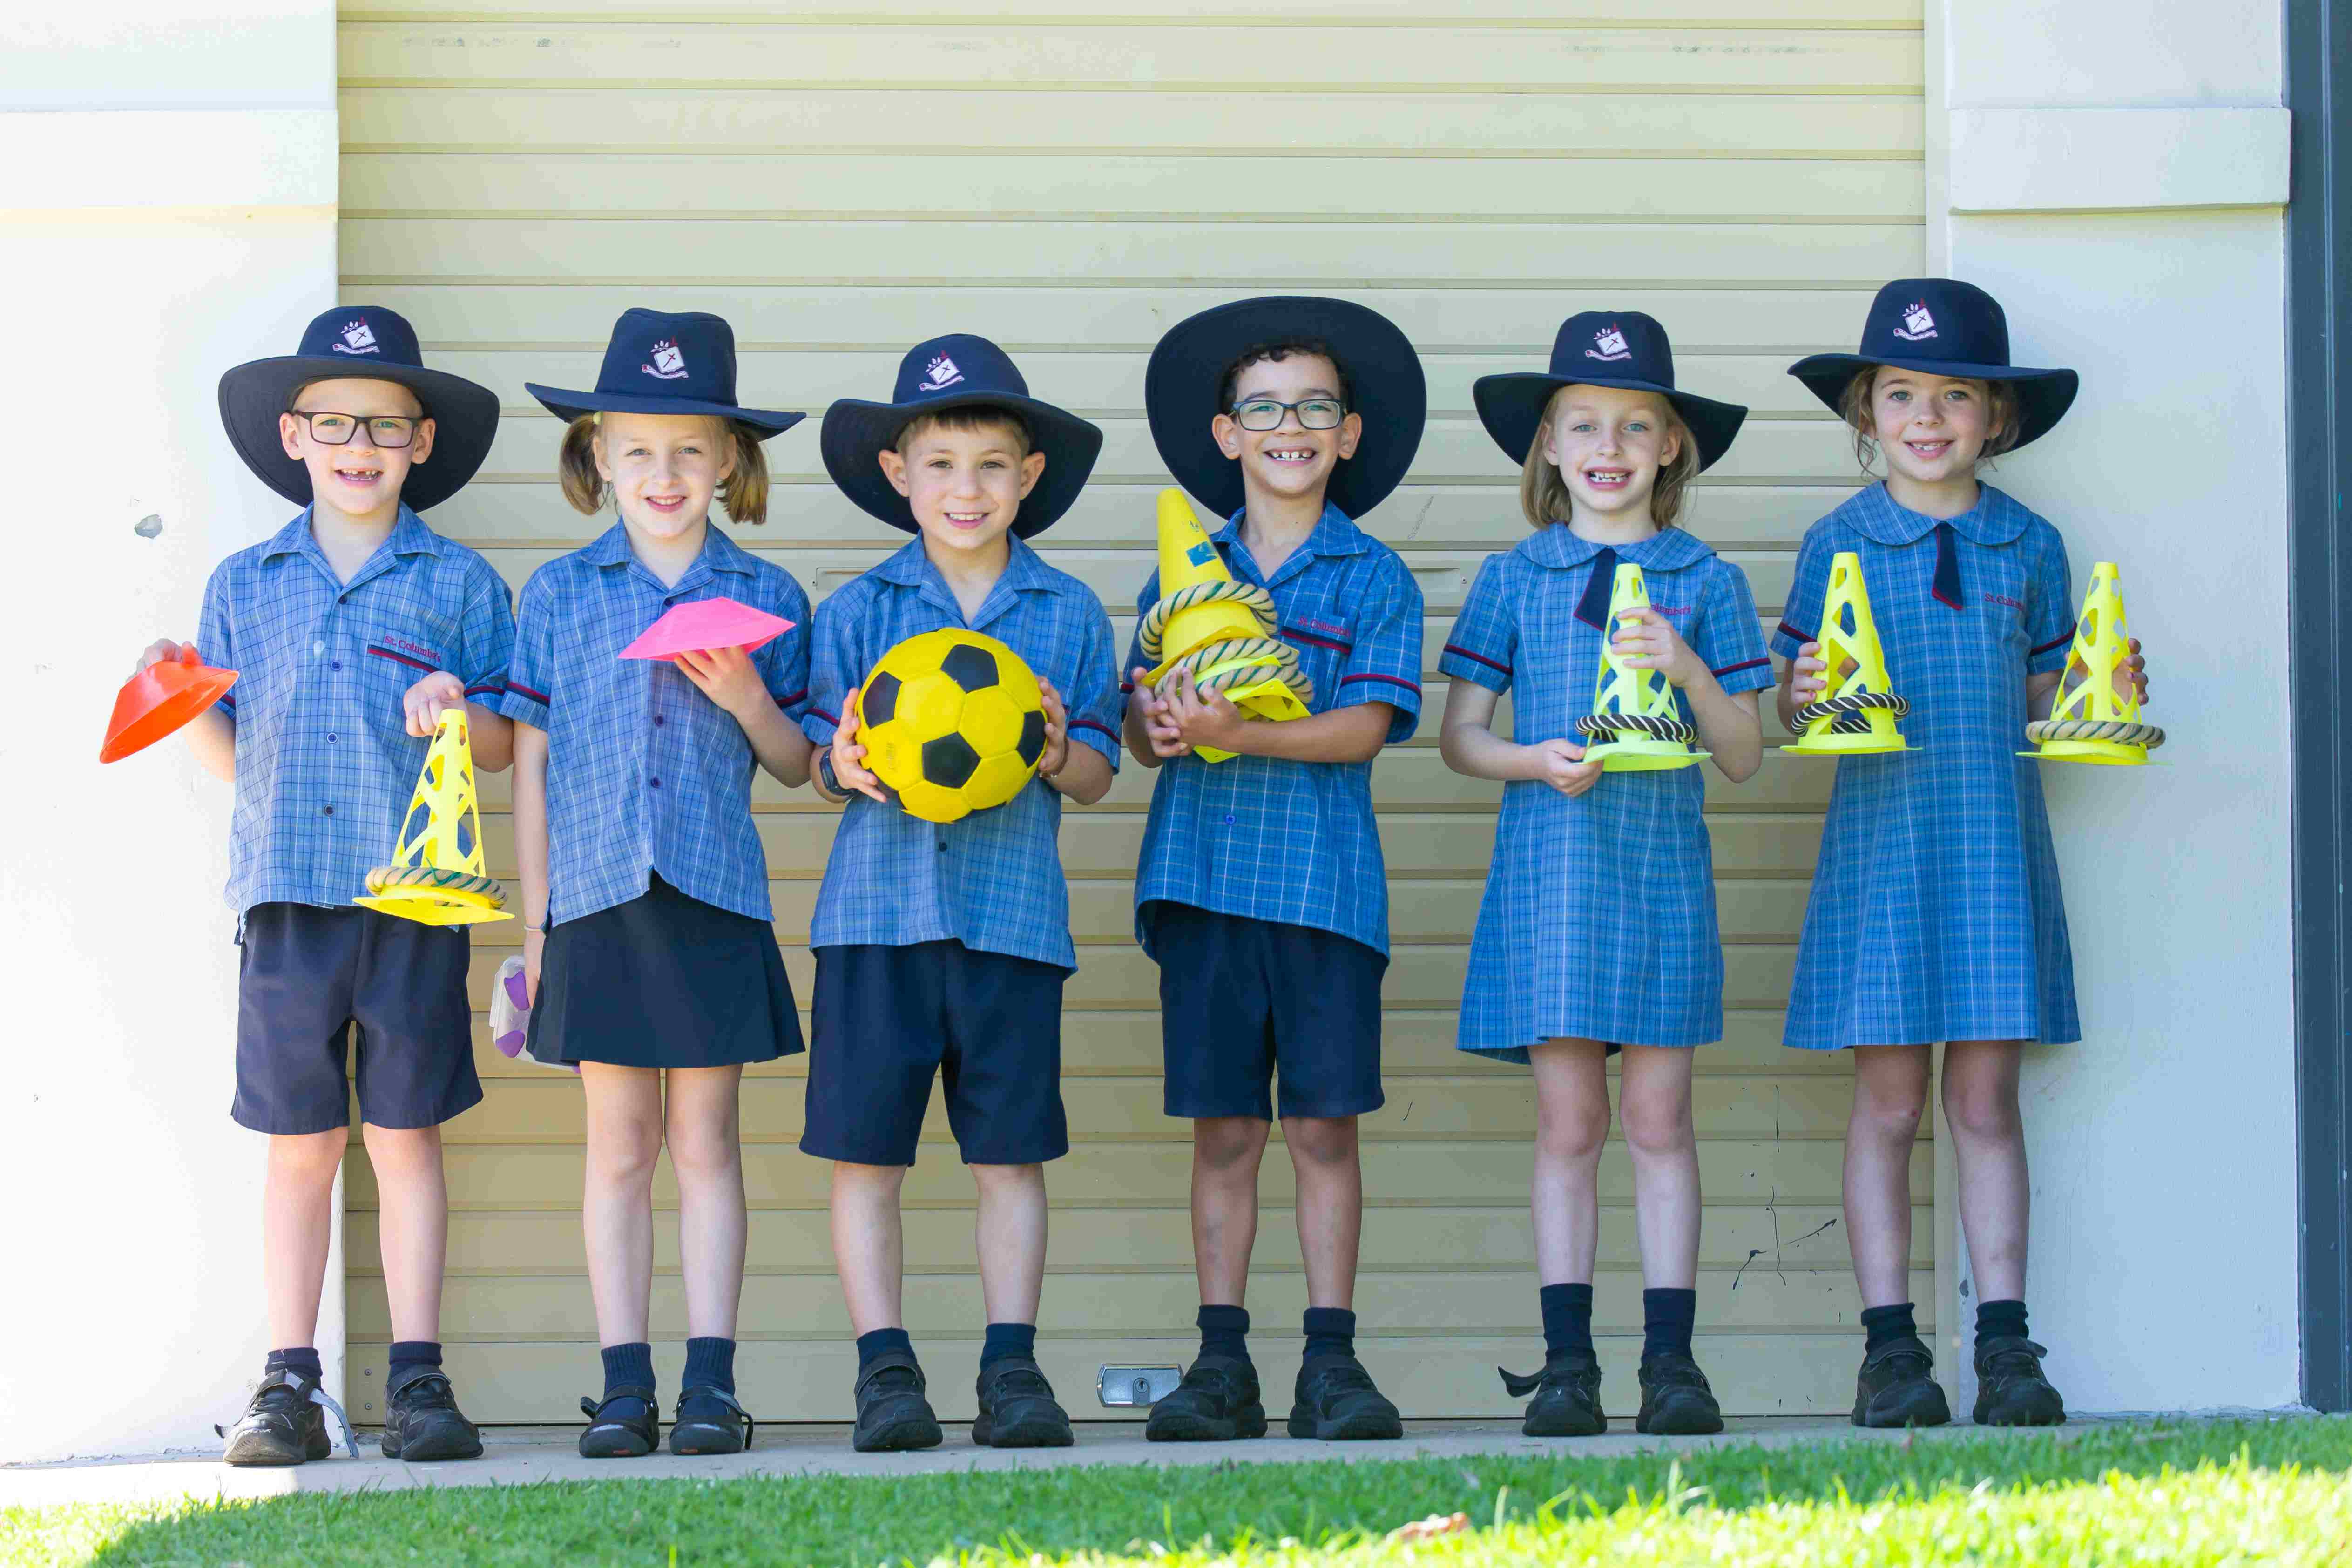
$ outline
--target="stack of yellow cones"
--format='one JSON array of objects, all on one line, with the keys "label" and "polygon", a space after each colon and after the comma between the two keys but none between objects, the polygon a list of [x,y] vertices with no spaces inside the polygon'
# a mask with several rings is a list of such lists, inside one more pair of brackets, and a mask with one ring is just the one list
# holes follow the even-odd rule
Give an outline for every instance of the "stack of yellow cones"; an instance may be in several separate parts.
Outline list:
[{"label": "stack of yellow cones", "polygon": [[[1180,489],[1162,489],[1157,504],[1160,599],[1147,612],[1139,630],[1143,655],[1157,662],[1145,679],[1164,696],[1173,694],[1172,679],[1186,670],[1201,693],[1222,691],[1235,706],[1261,720],[1284,721],[1307,716],[1314,691],[1293,647],[1276,637],[1276,611],[1265,590],[1235,581]],[[1194,752],[1210,763],[1228,760],[1234,753],[1204,746]]]},{"label": "stack of yellow cones", "polygon": [[1908,743],[1895,725],[1908,713],[1907,700],[1891,692],[1884,658],[1857,553],[1843,551],[1833,556],[1817,641],[1828,687],[1821,698],[1799,709],[1793,717],[1802,732],[1797,741],[1782,749],[1794,754],[1836,756],[1906,751]]},{"label": "stack of yellow cones", "polygon": [[2130,653],[2116,563],[2096,562],[2049,719],[2027,724],[2026,736],[2037,748],[2021,755],[2102,765],[2143,765],[2148,762],[2147,752],[2165,742],[2162,729],[2141,722],[2137,688],[2126,679],[2123,697],[2116,692],[2117,675]]},{"label": "stack of yellow cones", "polygon": [[443,710],[390,865],[372,869],[365,878],[367,892],[353,902],[428,925],[461,924],[509,919],[503,887],[485,870],[466,711],[461,704]]},{"label": "stack of yellow cones", "polygon": [[[1622,662],[1612,645],[1612,634],[1604,634],[1591,713],[1577,720],[1577,731],[1587,739],[1584,761],[1601,763],[1605,771],[1659,771],[1690,766],[1710,754],[1696,749],[1696,729],[1680,717],[1675,689],[1662,670],[1630,668]],[[1650,604],[1640,566],[1620,562],[1613,581],[1607,625],[1613,629]]]}]

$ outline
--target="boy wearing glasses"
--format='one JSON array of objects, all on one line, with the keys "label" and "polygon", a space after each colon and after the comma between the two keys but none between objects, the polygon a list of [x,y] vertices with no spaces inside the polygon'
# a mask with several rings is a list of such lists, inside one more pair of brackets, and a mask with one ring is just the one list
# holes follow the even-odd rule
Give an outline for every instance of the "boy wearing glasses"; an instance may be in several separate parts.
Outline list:
[{"label": "boy wearing glasses", "polygon": [[[511,761],[511,723],[482,702],[501,693],[514,632],[508,588],[479,553],[436,535],[416,515],[460,489],[487,458],[499,414],[494,393],[423,366],[410,324],[381,307],[344,307],[314,319],[294,355],[245,363],[224,375],[218,400],[232,445],[264,483],[304,510],[274,537],[222,562],[206,585],[195,648],[205,662],[240,671],[236,688],[184,731],[201,766],[235,786],[227,900],[239,917],[240,994],[233,1120],[268,1137],[263,1220],[263,1288],[271,1352],[244,1414],[224,1432],[229,1465],[295,1465],[332,1453],[324,1415],[342,1413],[320,1386],[324,1370],[313,1342],[331,1232],[333,1184],[348,1142],[347,1032],[358,1024],[354,1078],[365,1143],[380,1194],[382,1253],[393,1328],[382,1451],[416,1462],[476,1457],[482,1447],[441,1369],[438,1321],[447,1221],[439,1127],[483,1098],[473,1062],[465,927],[428,927],[352,904],[367,871],[393,849],[441,711],[464,704],[477,767],[502,771]],[[144,651],[140,667],[181,656],[182,644],[164,638]]]},{"label": "boy wearing glasses", "polygon": [[[1310,715],[1276,723],[1254,719],[1182,675],[1151,689],[1139,641],[1129,656],[1129,749],[1157,778],[1136,883],[1138,938],[1161,968],[1166,1114],[1193,1119],[1192,1227],[1199,1284],[1201,1347],[1180,1388],[1153,1406],[1145,1435],[1163,1442],[1262,1436],[1267,1423],[1246,1341],[1245,1287],[1257,1222],[1258,1171],[1278,1107],[1293,1172],[1307,1304],[1288,1434],[1328,1439],[1398,1438],[1402,1419],[1355,1356],[1353,1296],[1363,1208],[1356,1119],[1381,1107],[1380,985],[1387,963],[1387,890],[1370,793],[1371,759],[1414,731],[1421,701],[1422,595],[1401,558],[1354,523],[1403,479],[1423,431],[1426,385],[1412,345],[1382,316],[1341,300],[1288,297],[1244,300],[1192,316],[1160,340],[1147,371],[1146,405],[1158,451],[1184,488],[1230,521],[1212,539],[1235,580],[1265,589],[1313,688]],[[1156,573],[1137,601],[1139,615],[1161,597]]]}]

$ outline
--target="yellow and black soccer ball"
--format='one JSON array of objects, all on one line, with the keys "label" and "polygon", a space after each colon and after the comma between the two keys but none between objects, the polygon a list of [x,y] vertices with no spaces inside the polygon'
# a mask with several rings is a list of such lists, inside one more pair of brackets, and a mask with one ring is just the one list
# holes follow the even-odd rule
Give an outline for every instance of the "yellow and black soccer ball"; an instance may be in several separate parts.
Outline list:
[{"label": "yellow and black soccer ball", "polygon": [[1032,777],[1045,743],[1045,719],[1038,679],[1015,652],[996,639],[965,630],[942,629],[908,637],[887,652],[870,672],[858,696],[858,740],[866,748],[865,763],[908,813],[927,821],[944,823],[1010,802]]}]

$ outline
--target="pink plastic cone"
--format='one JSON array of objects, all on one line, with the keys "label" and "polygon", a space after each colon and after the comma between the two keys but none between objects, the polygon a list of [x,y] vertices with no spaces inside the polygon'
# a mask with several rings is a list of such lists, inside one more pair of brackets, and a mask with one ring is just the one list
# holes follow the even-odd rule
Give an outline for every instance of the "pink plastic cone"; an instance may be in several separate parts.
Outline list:
[{"label": "pink plastic cone", "polygon": [[623,658],[664,659],[681,653],[738,647],[750,653],[793,627],[793,623],[728,598],[721,597],[674,605],[620,653]]}]

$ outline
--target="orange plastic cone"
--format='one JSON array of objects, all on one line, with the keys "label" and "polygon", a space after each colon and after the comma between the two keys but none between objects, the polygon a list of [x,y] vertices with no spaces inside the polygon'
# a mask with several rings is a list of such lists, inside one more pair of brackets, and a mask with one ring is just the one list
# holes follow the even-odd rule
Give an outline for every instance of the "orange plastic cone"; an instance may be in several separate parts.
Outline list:
[{"label": "orange plastic cone", "polygon": [[214,705],[238,679],[237,671],[205,666],[192,645],[185,647],[178,660],[163,660],[134,674],[119,690],[98,759],[102,764],[121,760],[177,731]]}]

